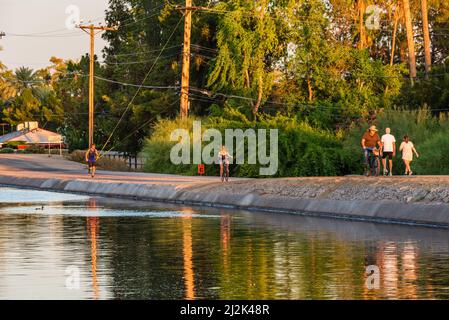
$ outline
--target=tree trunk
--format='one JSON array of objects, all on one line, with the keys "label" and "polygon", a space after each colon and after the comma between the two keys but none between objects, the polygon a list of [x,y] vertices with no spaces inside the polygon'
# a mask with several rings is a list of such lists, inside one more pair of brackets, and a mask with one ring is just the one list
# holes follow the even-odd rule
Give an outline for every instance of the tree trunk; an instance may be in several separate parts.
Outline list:
[{"label": "tree trunk", "polygon": [[250,78],[248,69],[246,69],[245,72],[245,84],[246,88],[250,88],[251,84],[250,83]]},{"label": "tree trunk", "polygon": [[364,49],[366,45],[366,34],[364,16],[366,7],[365,2],[364,0],[358,0],[357,5],[359,20],[359,43],[358,45],[359,49]]},{"label": "tree trunk", "polygon": [[423,31],[424,41],[425,64],[426,79],[427,79],[431,69],[431,56],[430,45],[431,47],[429,30],[428,13],[427,0],[421,0],[422,18]]},{"label": "tree trunk", "polygon": [[307,77],[308,93],[308,101],[311,102],[313,101],[313,89],[312,87],[310,75]]},{"label": "tree trunk", "polygon": [[406,26],[407,40],[409,54],[408,55],[410,74],[411,79],[413,84],[413,79],[415,79],[417,75],[416,64],[416,60],[414,40],[412,21],[411,16],[410,5],[409,0],[403,0],[403,5],[404,17]]},{"label": "tree trunk", "polygon": [[258,111],[261,104],[262,99],[263,95],[263,76],[260,74],[258,78],[258,98],[256,103],[253,108],[253,113],[254,115],[257,114]]},{"label": "tree trunk", "polygon": [[[253,107],[253,114],[256,115],[258,111],[262,101],[263,95],[263,84],[264,86],[263,79],[263,71],[264,73],[263,66],[263,62],[262,62],[259,67],[262,70],[259,70],[258,79],[258,96],[256,104]],[[267,4],[266,2],[260,4],[260,8],[259,21],[263,21]],[[264,56],[258,56],[255,58],[262,60]]]},{"label": "tree trunk", "polygon": [[394,17],[394,27],[392,39],[392,43],[390,59],[390,65],[392,66],[394,63],[394,59],[396,43],[396,38],[398,25],[399,19],[399,6],[397,6],[395,10]]}]

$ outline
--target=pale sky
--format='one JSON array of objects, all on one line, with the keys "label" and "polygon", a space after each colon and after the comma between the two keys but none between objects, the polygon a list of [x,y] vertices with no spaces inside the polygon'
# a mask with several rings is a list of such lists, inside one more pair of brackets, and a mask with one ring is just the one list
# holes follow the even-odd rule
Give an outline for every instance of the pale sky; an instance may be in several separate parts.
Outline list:
[{"label": "pale sky", "polygon": [[[70,13],[66,13],[66,9],[71,5],[78,6],[80,13],[80,18],[86,23],[90,20],[96,24],[104,22],[105,12],[108,6],[108,0],[0,0],[0,32],[4,31],[7,35],[0,40],[0,45],[3,49],[0,53],[0,61],[10,69],[14,69],[21,66],[25,66],[37,69],[50,65],[49,60],[52,56],[67,59],[78,59],[85,53],[89,51],[89,36],[80,29],[68,30],[65,23],[70,17]],[[101,58],[101,51],[106,44],[98,33],[95,40],[96,53]]]}]

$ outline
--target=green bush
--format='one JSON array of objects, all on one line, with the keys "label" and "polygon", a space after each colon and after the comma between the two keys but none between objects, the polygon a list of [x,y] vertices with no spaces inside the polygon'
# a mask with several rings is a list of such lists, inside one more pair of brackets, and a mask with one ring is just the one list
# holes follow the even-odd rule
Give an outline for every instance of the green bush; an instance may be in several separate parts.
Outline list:
[{"label": "green bush", "polygon": [[14,149],[6,147],[7,148],[3,147],[4,148],[0,149],[0,153],[6,154],[7,153],[14,153]]},{"label": "green bush", "polygon": [[11,148],[13,149],[17,149],[17,146],[21,145],[25,145],[27,143],[24,141],[11,141],[9,142],[8,142],[4,144],[3,143],[3,147]]},{"label": "green bush", "polygon": [[46,149],[38,146],[34,146],[34,145],[22,151],[24,151],[24,153],[31,154],[39,154],[48,153],[48,150],[44,150]]},{"label": "green bush", "polygon": [[428,174],[432,175],[434,174],[438,175],[440,174],[445,175],[449,174],[449,130],[445,130],[436,133],[416,147],[420,156],[413,161],[411,166],[413,171],[419,174]]},{"label": "green bush", "polygon": [[[304,122],[299,121],[296,117],[290,117],[282,115],[270,116],[262,116],[256,121],[250,121],[246,116],[235,109],[228,109],[222,114],[204,119],[197,119],[202,121],[202,130],[214,128],[220,131],[224,140],[225,129],[240,129],[245,130],[249,128],[258,129],[278,129],[279,148],[278,153],[279,166],[276,176],[309,176],[318,175],[325,176],[346,174],[350,168],[350,160],[342,151],[341,139],[331,132],[323,129],[317,129]],[[186,120],[161,120],[154,126],[152,135],[146,141],[141,155],[148,159],[144,168],[147,172],[193,175],[197,174],[197,165],[173,165],[170,160],[170,150],[177,142],[170,142],[170,135],[173,130],[180,128],[187,129],[191,134],[194,117]],[[246,163],[241,165],[234,164],[230,166],[231,176],[246,177],[259,177],[259,164],[251,165]],[[206,175],[219,175],[219,166],[214,164],[206,166]],[[245,146],[245,159],[247,159],[247,146]],[[192,146],[192,136],[190,136]]]},{"label": "green bush", "polygon": [[[214,128],[220,131],[224,138],[224,130],[228,128],[233,129],[239,128],[245,130],[249,128],[260,129],[278,129],[279,165],[277,176],[330,176],[363,173],[363,154],[360,143],[362,135],[371,124],[375,124],[378,128],[380,137],[384,133],[386,127],[390,127],[397,140],[397,155],[394,159],[393,173],[396,175],[404,173],[404,167],[399,150],[403,135],[407,134],[415,145],[422,157],[413,161],[412,170],[419,174],[449,174],[449,121],[446,116],[434,117],[428,109],[413,110],[401,110],[397,109],[387,110],[378,113],[372,121],[355,123],[346,131],[341,131],[334,132],[313,127],[309,124],[296,118],[283,115],[269,116],[259,116],[258,121],[251,121],[236,109],[228,109],[220,112],[216,110],[212,117],[202,119],[202,130]],[[176,142],[170,142],[170,133],[177,128],[183,128],[191,132],[194,118],[190,118],[186,120],[161,120],[154,126],[152,135],[146,140],[142,157],[148,158],[144,170],[148,172],[154,172],[193,175],[197,175],[197,165],[173,165],[170,160],[170,151]],[[231,164],[231,176],[246,177],[258,177],[260,166],[245,163],[241,165]],[[206,165],[206,175],[219,175],[218,165]]]},{"label": "green bush", "polygon": [[[122,158],[115,158],[117,159],[106,157],[100,157],[97,161],[97,167],[104,170],[119,171],[131,171],[126,161]],[[86,151],[80,150],[76,150],[66,156],[67,159],[73,161],[85,164],[87,165],[85,158]]]}]

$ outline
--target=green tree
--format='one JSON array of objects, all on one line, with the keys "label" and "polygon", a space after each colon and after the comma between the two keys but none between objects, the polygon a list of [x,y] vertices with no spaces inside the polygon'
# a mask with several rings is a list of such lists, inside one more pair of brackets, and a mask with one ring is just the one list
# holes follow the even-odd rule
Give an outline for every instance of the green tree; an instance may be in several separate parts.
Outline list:
[{"label": "green tree", "polygon": [[277,58],[281,52],[278,37],[278,29],[274,12],[277,4],[273,1],[263,0],[257,2],[249,0],[230,0],[221,2],[217,5],[216,10],[227,11],[219,19],[218,28],[216,36],[218,52],[208,79],[208,86],[215,90],[224,90],[228,92],[239,92],[252,99],[250,103],[253,115],[257,113],[264,99],[268,97],[272,91],[274,79],[274,69]]}]

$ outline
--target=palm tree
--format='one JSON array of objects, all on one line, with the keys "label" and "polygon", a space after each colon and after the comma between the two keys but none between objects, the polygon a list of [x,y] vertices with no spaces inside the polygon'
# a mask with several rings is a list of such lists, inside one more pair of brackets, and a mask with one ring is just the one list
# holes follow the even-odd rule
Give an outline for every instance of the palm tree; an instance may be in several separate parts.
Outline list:
[{"label": "palm tree", "polygon": [[425,66],[426,77],[427,79],[430,72],[431,66],[431,56],[430,47],[431,47],[429,30],[428,11],[427,0],[421,0],[422,22],[424,41],[425,64]]},{"label": "palm tree", "polygon": [[403,0],[403,7],[404,17],[406,25],[407,40],[409,55],[408,54],[409,62],[410,76],[412,80],[412,84],[413,83],[413,79],[415,79],[417,75],[416,62],[415,48],[413,30],[412,21],[411,17],[410,4],[409,0]]},{"label": "palm tree", "polygon": [[48,93],[49,89],[39,75],[39,72],[36,72],[30,68],[26,67],[21,67],[16,70],[12,76],[8,78],[10,85],[11,89],[13,92],[12,97],[19,96],[26,90],[29,89],[36,98],[41,99],[45,98]]},{"label": "palm tree", "polygon": [[0,99],[3,100],[8,100],[11,98],[15,96],[15,91],[10,81],[13,77],[13,75],[11,71],[7,70],[6,66],[0,62]]},{"label": "palm tree", "polygon": [[398,0],[395,7],[394,12],[394,22],[392,40],[391,50],[390,59],[390,65],[393,65],[394,61],[396,45],[397,32],[399,21],[401,17],[401,2],[402,1]]},{"label": "palm tree", "polygon": [[25,67],[21,67],[17,69],[16,68],[14,82],[19,96],[25,89],[32,89],[40,85],[41,85],[41,80],[40,82],[36,74],[32,69]]}]

